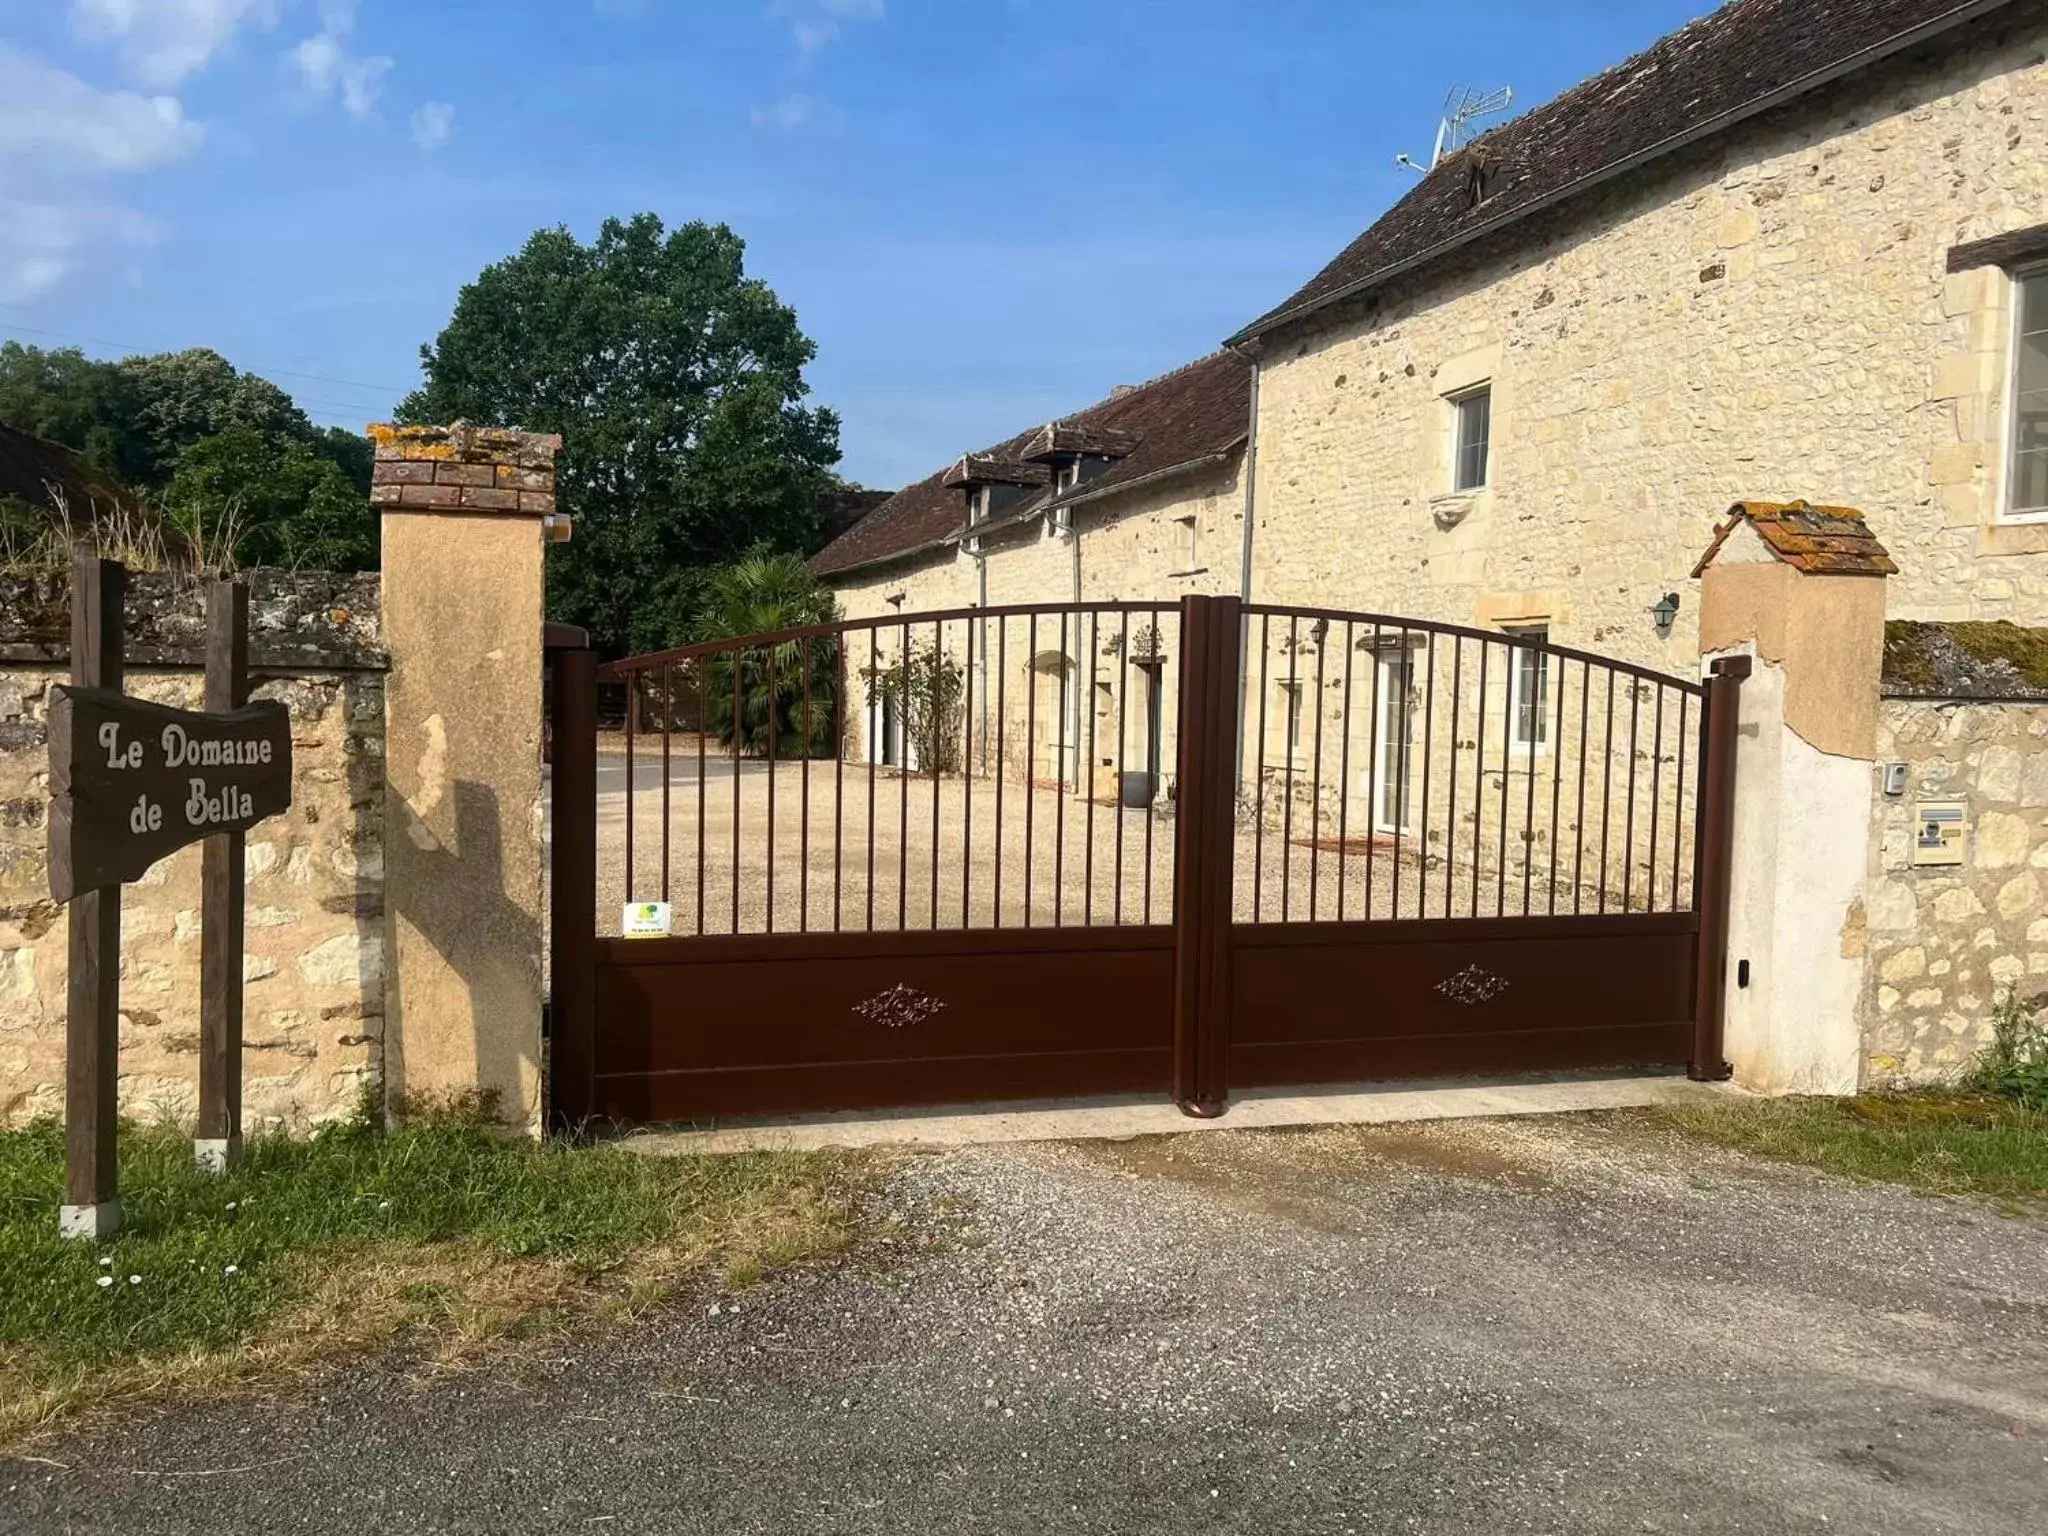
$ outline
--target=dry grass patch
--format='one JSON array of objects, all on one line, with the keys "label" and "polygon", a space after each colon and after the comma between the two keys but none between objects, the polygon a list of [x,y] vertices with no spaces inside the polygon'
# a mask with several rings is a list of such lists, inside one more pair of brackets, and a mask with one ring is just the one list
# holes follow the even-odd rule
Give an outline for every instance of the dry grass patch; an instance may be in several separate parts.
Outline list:
[{"label": "dry grass patch", "polygon": [[573,1147],[506,1140],[476,1115],[440,1115],[387,1134],[356,1122],[302,1140],[266,1139],[225,1179],[194,1172],[189,1140],[173,1129],[123,1129],[124,1231],[102,1246],[59,1241],[54,1218],[62,1181],[62,1133],[53,1124],[0,1133],[0,1444],[84,1408],[173,1390],[185,1394],[274,1379],[397,1341],[427,1360],[455,1362],[494,1342],[634,1316],[706,1271],[745,1285],[777,1267],[835,1253],[851,1238],[861,1162],[833,1154],[768,1154],[712,1158],[649,1158],[606,1146]]}]

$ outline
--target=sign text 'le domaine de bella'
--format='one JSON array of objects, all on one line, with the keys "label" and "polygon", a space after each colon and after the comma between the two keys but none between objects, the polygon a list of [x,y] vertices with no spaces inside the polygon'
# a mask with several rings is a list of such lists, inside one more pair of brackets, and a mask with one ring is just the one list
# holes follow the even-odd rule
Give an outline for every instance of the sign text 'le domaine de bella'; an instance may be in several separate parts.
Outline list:
[{"label": "sign text 'le domaine de bella'", "polygon": [[63,903],[80,891],[134,881],[155,862],[181,847],[216,833],[241,831],[290,807],[291,747],[287,710],[281,703],[265,700],[224,715],[203,713],[156,704],[109,689],[57,685],[49,711],[51,776],[50,877],[53,899]]}]

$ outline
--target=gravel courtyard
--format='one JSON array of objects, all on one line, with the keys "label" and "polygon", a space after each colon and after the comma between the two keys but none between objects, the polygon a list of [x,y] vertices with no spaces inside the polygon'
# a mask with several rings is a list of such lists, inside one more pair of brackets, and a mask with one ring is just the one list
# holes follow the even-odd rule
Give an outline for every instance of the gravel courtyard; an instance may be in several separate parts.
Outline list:
[{"label": "gravel courtyard", "polygon": [[875,1238],[853,1259],[732,1294],[714,1290],[617,1332],[521,1351],[459,1374],[383,1366],[345,1371],[267,1397],[184,1409],[34,1446],[32,1459],[0,1459],[0,1531],[916,1532],[1970,1533],[2038,1532],[2048,1464],[2048,1222],[1845,1181],[1690,1144],[1639,1114],[986,1148],[903,1159],[877,1189]]},{"label": "gravel courtyard", "polygon": [[[713,743],[699,771],[695,737],[676,737],[667,769],[668,884],[663,883],[664,772],[658,745],[641,742],[632,767],[632,899],[671,899],[676,934],[699,932],[698,845],[702,823],[702,932],[718,934],[812,929],[878,930],[1024,926],[1043,926],[1171,921],[1175,822],[1169,801],[1150,813],[1011,781],[989,779],[931,778],[853,763],[779,763],[726,757]],[[1347,823],[1343,852],[1329,833],[1314,847],[1304,825],[1253,831],[1247,821],[1236,834],[1234,905],[1238,921],[1378,916],[1455,915],[1515,915],[1548,911],[1551,871],[1541,858],[1526,885],[1518,865],[1503,878],[1491,844],[1476,860],[1463,828],[1447,869],[1436,844],[1425,868],[1412,835],[1399,840]],[[621,740],[606,738],[598,758],[598,932],[617,933],[627,886],[627,765]],[[1558,911],[1572,910],[1573,874],[1568,843],[1556,881]],[[1668,827],[1655,896],[1659,910],[1672,905]],[[1586,912],[1598,910],[1597,872],[1589,866],[1578,898]],[[1606,910],[1622,910],[1618,859]],[[1634,909],[1643,909],[1647,895],[1639,882],[1630,894]]]}]

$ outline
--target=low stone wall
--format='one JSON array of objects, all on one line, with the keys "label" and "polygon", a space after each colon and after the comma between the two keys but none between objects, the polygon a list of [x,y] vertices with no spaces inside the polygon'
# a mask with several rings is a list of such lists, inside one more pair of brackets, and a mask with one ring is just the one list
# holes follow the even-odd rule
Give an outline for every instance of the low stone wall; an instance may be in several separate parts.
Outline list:
[{"label": "low stone wall", "polygon": [[[1863,1004],[1864,1080],[1867,1085],[1935,1080],[1958,1071],[1988,1039],[1993,1008],[2008,991],[2026,1000],[2048,992],[2048,699],[1973,700],[1887,697],[1880,713],[1871,875],[1866,902],[1868,961]],[[1929,801],[1962,801],[1968,825],[1961,865],[1916,866],[1917,805]],[[1907,781],[1901,794],[1883,793],[1885,764],[1905,763]]]},{"label": "low stone wall", "polygon": [[[291,719],[295,772],[292,809],[251,832],[247,840],[245,1124],[251,1129],[313,1123],[351,1110],[365,1081],[381,1072],[384,1028],[384,672],[377,577],[258,570],[250,575],[252,694],[284,702]],[[62,580],[0,582],[0,1123],[63,1111],[67,924],[47,897],[47,688],[68,677],[68,596]],[[199,985],[200,849],[196,844],[155,865],[123,895],[120,1098],[124,1113],[190,1119],[196,1109]],[[190,579],[148,572],[130,577],[127,691],[181,707],[200,708],[203,597]]]}]

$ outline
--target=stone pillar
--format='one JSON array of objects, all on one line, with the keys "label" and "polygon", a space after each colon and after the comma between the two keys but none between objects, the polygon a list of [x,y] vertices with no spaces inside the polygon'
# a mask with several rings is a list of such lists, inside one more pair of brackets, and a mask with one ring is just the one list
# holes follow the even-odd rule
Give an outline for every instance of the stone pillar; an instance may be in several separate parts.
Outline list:
[{"label": "stone pillar", "polygon": [[383,634],[391,662],[387,685],[386,893],[392,968],[387,997],[386,1100],[393,1113],[413,1101],[479,1092],[496,1097],[499,1116],[522,1129],[539,1126],[542,916],[541,767],[544,536],[553,509],[555,437],[459,424],[449,428],[376,426],[372,502],[382,510]]},{"label": "stone pillar", "polygon": [[1867,872],[1882,657],[1886,576],[1897,568],[1854,509],[1738,502],[1693,574],[1702,578],[1700,645],[1705,663],[1736,653],[1753,657],[1753,670],[1743,686],[1736,763],[1725,1045],[1738,1084],[1766,1093],[1850,1093],[1857,1089],[1861,1056],[1858,1013],[1865,948],[1864,893]]}]

